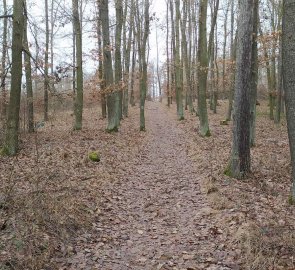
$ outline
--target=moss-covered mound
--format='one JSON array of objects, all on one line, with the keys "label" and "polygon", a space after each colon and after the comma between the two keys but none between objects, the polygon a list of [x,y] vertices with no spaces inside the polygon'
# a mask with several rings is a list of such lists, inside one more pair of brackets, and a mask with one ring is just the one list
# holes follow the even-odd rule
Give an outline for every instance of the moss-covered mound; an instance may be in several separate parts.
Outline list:
[{"label": "moss-covered mound", "polygon": [[88,156],[89,159],[94,162],[99,162],[100,160],[100,153],[97,151],[93,151],[89,153]]}]

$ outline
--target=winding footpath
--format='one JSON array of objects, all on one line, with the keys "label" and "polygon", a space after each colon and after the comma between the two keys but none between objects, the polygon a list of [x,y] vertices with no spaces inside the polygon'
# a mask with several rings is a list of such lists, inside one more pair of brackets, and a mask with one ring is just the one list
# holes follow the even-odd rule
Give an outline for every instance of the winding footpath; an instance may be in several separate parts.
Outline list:
[{"label": "winding footpath", "polygon": [[161,104],[149,103],[146,110],[147,134],[146,143],[135,159],[121,166],[126,166],[125,175],[121,175],[112,185],[107,186],[103,191],[107,196],[102,197],[102,206],[99,218],[94,225],[94,233],[81,236],[77,241],[75,252],[63,265],[60,269],[78,269],[125,270],[129,269],[144,270],[162,270],[166,269],[189,270],[207,269],[214,270],[240,269],[226,262],[227,256],[226,249],[219,238],[222,233],[218,231],[215,220],[205,194],[202,194],[198,180],[198,173],[194,164],[187,154],[186,144],[184,140],[185,134]]}]

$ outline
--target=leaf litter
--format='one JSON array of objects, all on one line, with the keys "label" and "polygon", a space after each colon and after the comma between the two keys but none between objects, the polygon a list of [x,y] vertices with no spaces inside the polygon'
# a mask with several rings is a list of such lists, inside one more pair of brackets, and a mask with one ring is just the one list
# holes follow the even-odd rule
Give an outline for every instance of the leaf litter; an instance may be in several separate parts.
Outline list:
[{"label": "leaf litter", "polygon": [[[6,200],[6,206],[0,209],[1,240],[0,251],[0,266],[4,269],[141,269],[185,269],[189,270],[208,269],[294,269],[294,209],[287,204],[290,170],[285,121],[278,128],[262,115],[257,120],[257,145],[252,150],[252,174],[243,182],[231,179],[223,174],[230,153],[231,127],[219,125],[227,105],[221,102],[220,113],[216,115],[210,114],[212,138],[201,138],[196,131],[198,120],[186,112],[186,120],[177,123],[174,107],[167,109],[163,104],[148,102],[146,112],[147,132],[138,132],[138,110],[132,107],[129,118],[123,120],[119,133],[110,135],[104,131],[105,120],[98,119],[98,109],[87,108],[84,115],[84,130],[77,132],[71,131],[71,115],[64,112],[57,117],[53,125],[47,125],[35,135],[22,135],[22,149],[17,158],[0,158],[1,179],[0,202]],[[98,164],[87,159],[90,151],[98,151],[102,159]]]}]

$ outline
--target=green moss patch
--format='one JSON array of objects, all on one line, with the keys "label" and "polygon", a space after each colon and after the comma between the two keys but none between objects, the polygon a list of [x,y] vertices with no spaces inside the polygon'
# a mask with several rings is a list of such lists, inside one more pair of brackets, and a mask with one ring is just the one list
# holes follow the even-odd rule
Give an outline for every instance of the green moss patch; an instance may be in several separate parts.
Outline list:
[{"label": "green moss patch", "polygon": [[100,155],[100,153],[96,151],[92,151],[94,152],[90,152],[88,155],[88,157],[91,161],[95,162],[99,162],[101,158]]}]

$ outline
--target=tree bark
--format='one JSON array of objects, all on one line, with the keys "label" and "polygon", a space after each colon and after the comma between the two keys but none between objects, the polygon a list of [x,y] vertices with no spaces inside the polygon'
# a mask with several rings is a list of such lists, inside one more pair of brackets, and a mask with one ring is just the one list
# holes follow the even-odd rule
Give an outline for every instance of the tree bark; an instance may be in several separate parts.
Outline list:
[{"label": "tree bark", "polygon": [[101,0],[100,5],[100,16],[102,25],[103,43],[103,51],[104,55],[103,57],[104,71],[104,75],[106,86],[110,90],[107,90],[111,92],[107,94],[107,102],[108,120],[108,124],[106,130],[108,132],[117,132],[119,128],[118,101],[118,92],[113,92],[113,88],[112,90],[114,80],[113,76],[112,58],[110,44],[109,21],[109,8],[108,10],[109,0]]},{"label": "tree bark", "polygon": [[76,70],[76,88],[77,86],[74,105],[74,116],[75,114],[74,130],[81,130],[82,128],[83,103],[83,82],[82,51],[82,35],[81,24],[80,20],[78,0],[73,0],[72,2],[73,14],[74,28],[75,34],[76,56],[76,66],[74,67]]},{"label": "tree bark", "polygon": [[289,141],[291,157],[291,162],[292,172],[291,177],[292,181],[292,185],[290,197],[290,201],[293,205],[295,202],[295,83],[294,79],[295,69],[294,62],[295,64],[295,35],[294,31],[295,27],[295,22],[294,18],[295,14],[295,0],[283,0],[283,14],[282,47],[283,53],[282,57],[283,71],[283,77],[284,87],[286,99],[285,98],[286,108],[286,114],[287,120]]},{"label": "tree bark", "polygon": [[200,124],[200,128],[199,131],[201,136],[210,136],[210,133],[208,119],[207,105],[206,98],[208,65],[207,42],[207,33],[206,29],[207,19],[207,12],[208,0],[201,0],[199,18],[199,30],[198,59],[199,63],[198,74],[198,108]]},{"label": "tree bark", "polygon": [[49,89],[48,71],[49,69],[49,34],[50,36],[49,29],[49,17],[48,4],[48,0],[45,0],[45,45],[45,50],[44,69],[44,121],[48,121],[48,111],[49,93],[48,95]]},{"label": "tree bark", "polygon": [[11,155],[16,155],[18,148],[18,141],[19,121],[20,101],[22,78],[22,57],[24,26],[24,17],[23,10],[24,4],[23,0],[13,0],[13,22],[12,45],[12,59],[11,82],[11,87],[9,103],[8,110],[8,115],[6,135],[5,139],[4,148],[4,153]]},{"label": "tree bark", "polygon": [[232,152],[230,164],[230,170],[229,174],[236,178],[244,178],[250,171],[250,118],[251,120],[250,111],[250,99],[252,83],[252,64],[253,24],[254,20],[253,11],[253,0],[245,0],[240,1],[239,8],[238,33],[237,48],[236,76],[235,89],[234,111],[233,126],[233,139]]},{"label": "tree bark", "polygon": [[[1,78],[1,89],[2,95],[1,114],[1,118],[6,119],[7,109],[7,101],[6,82],[6,78],[7,74],[6,70],[7,52],[7,40],[8,22],[8,18],[4,17],[3,20],[2,45],[2,52],[1,65],[2,69]],[[3,9],[4,15],[7,15],[7,1],[3,0]]]},{"label": "tree bark", "polygon": [[24,42],[23,41],[25,50],[24,55],[25,70],[26,84],[27,98],[28,118],[28,132],[30,133],[34,132],[34,112],[33,99],[32,78],[31,60],[29,54],[28,56],[29,50],[29,48],[27,34],[27,5],[26,0],[24,0],[25,13],[24,24],[24,38],[23,36]]},{"label": "tree bark", "polygon": [[255,146],[256,128],[256,104],[257,96],[258,74],[258,49],[257,45],[258,25],[258,20],[259,4],[259,0],[253,0],[254,1],[253,16],[253,33],[252,54],[252,74],[250,102],[250,145],[251,147]]}]

